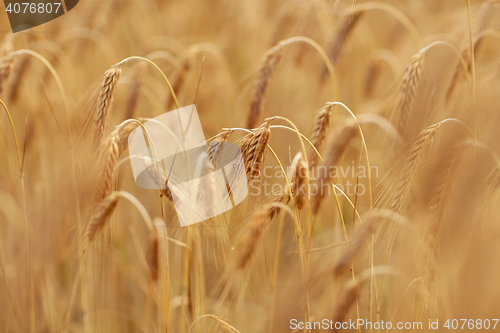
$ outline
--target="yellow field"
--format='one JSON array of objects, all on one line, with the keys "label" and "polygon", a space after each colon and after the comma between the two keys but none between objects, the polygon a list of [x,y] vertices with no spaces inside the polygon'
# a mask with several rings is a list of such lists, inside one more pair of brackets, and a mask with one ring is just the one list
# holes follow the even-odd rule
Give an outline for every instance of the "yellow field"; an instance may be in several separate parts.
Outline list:
[{"label": "yellow field", "polygon": [[[441,0],[326,1],[262,0],[163,1],[159,0],[102,1],[82,0],[75,9],[52,22],[12,35],[4,8],[0,7],[0,172],[0,331],[5,332],[385,332],[391,329],[364,326],[336,328],[334,324],[362,319],[374,323],[422,323],[422,331],[453,331],[453,318],[470,333],[493,328],[500,306],[500,199],[499,116],[500,94],[500,5],[497,1]],[[239,143],[247,172],[249,195],[243,203],[220,216],[181,228],[170,191],[140,189],[134,181],[127,146],[128,133],[149,119],[195,102],[207,140]],[[331,324],[310,329],[297,323],[325,321]],[[429,323],[439,320],[439,330],[429,329]]]}]

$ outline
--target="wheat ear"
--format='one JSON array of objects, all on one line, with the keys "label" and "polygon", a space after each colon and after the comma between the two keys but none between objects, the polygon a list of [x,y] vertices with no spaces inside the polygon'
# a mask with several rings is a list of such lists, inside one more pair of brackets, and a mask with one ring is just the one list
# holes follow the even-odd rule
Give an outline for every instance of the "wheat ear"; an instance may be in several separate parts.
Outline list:
[{"label": "wheat ear", "polygon": [[101,232],[104,228],[109,218],[112,214],[118,203],[120,196],[117,192],[113,192],[102,201],[95,209],[91,217],[86,233],[86,237],[89,244],[93,242],[95,239]]},{"label": "wheat ear", "polygon": [[118,130],[114,130],[105,140],[102,141],[99,154],[98,173],[96,184],[96,203],[98,203],[106,197],[112,192],[114,181],[114,176],[116,164],[120,153],[119,145],[120,139],[118,135]]},{"label": "wheat ear", "polygon": [[[318,152],[322,153],[321,152],[324,146],[328,129],[330,124],[330,120],[331,112],[333,105],[327,104],[317,113],[315,119],[310,140]],[[317,154],[314,150],[310,149],[309,151],[308,158],[309,164],[311,168],[318,164],[319,160],[319,156]]]},{"label": "wheat ear", "polygon": [[282,57],[282,50],[284,46],[282,43],[278,43],[278,44],[266,52],[263,57],[257,77],[254,82],[254,88],[249,110],[247,122],[247,128],[251,129],[255,127],[262,117],[263,105],[268,85],[276,68],[278,65]]},{"label": "wheat ear", "polygon": [[249,175],[250,179],[255,179],[259,178],[263,166],[266,148],[271,135],[270,125],[271,121],[269,118],[258,128],[247,134],[242,140],[242,150],[243,158],[245,162],[246,172]]},{"label": "wheat ear", "polygon": [[399,97],[396,109],[398,113],[396,127],[402,137],[407,138],[408,132],[407,134],[410,119],[417,90],[420,77],[424,64],[424,59],[425,49],[420,51],[410,58],[409,62],[405,69],[401,85],[399,91]]},{"label": "wheat ear", "polygon": [[112,68],[105,72],[103,80],[101,85],[98,90],[98,94],[97,101],[95,109],[95,128],[94,139],[96,146],[98,146],[107,129],[108,124],[109,122],[110,110],[115,92],[116,86],[119,80],[121,73],[121,67],[117,66]]},{"label": "wheat ear", "polygon": [[432,143],[437,130],[443,123],[437,123],[422,130],[416,139],[409,154],[397,183],[397,187],[392,200],[390,207],[394,212],[399,213],[403,207],[414,179],[426,154]]}]

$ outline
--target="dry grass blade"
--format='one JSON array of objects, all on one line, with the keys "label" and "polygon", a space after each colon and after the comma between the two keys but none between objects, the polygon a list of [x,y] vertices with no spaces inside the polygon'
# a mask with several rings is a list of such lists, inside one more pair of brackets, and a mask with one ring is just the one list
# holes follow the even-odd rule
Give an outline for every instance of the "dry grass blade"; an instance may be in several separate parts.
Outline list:
[{"label": "dry grass blade", "polygon": [[268,85],[274,72],[282,57],[283,45],[279,43],[278,44],[266,52],[263,57],[257,77],[254,82],[254,89],[249,111],[247,122],[247,128],[251,129],[255,127],[262,117],[263,105]]},{"label": "dry grass blade", "polygon": [[92,215],[86,232],[86,237],[89,245],[91,244],[100,233],[101,233],[105,226],[107,221],[112,214],[118,203],[120,196],[118,193],[114,192],[107,197],[97,206]]},{"label": "dry grass blade", "polygon": [[[317,151],[321,153],[325,143],[327,133],[330,123],[331,110],[333,106],[327,103],[316,115],[314,123],[310,140],[317,150]],[[318,164],[319,160],[317,153],[310,148],[308,158],[309,164],[311,168]]]},{"label": "dry grass blade", "polygon": [[399,92],[399,97],[396,108],[398,114],[397,119],[396,127],[398,131],[403,138],[407,138],[408,134],[408,128],[411,115],[420,77],[424,64],[424,51],[421,51],[410,58],[410,60],[405,70]]},{"label": "dry grass blade", "polygon": [[270,126],[271,120],[266,120],[260,127],[254,130],[243,138],[241,147],[244,161],[245,161],[246,172],[249,176],[250,179],[256,179],[260,178],[261,170],[262,170],[265,156],[266,148],[270,138],[271,134]]},{"label": "dry grass blade", "polygon": [[420,132],[414,143],[402,170],[401,175],[397,183],[397,187],[392,200],[390,207],[394,212],[399,213],[403,207],[414,179],[427,152],[432,143],[432,142],[437,130],[441,125],[441,123],[437,123],[426,128]]},{"label": "dry grass blade", "polygon": [[[333,136],[333,143],[325,158],[325,165],[327,169],[336,166],[347,147],[349,142],[358,132],[358,126],[356,122],[352,121],[347,121],[340,125],[340,126],[335,132]],[[312,208],[313,214],[316,215],[319,211],[320,207],[325,195],[324,187],[328,185],[333,179],[330,178],[331,172],[327,171],[319,175],[319,185],[321,189],[315,196],[313,201]]]},{"label": "dry grass blade", "polygon": [[118,131],[113,131],[102,143],[100,147],[98,167],[98,174],[96,184],[96,203],[98,203],[110,194],[113,188],[116,163],[120,153],[119,146],[120,138],[118,135]]},{"label": "dry grass blade", "polygon": [[[328,51],[328,55],[333,65],[336,63],[340,55],[342,49],[346,41],[358,22],[361,17],[362,17],[363,13],[362,11],[357,11],[353,13],[349,12],[341,17],[338,30],[336,34],[331,39]],[[328,76],[328,70],[325,68],[322,74],[322,80]]]},{"label": "dry grass blade", "polygon": [[112,104],[116,86],[120,77],[121,73],[121,67],[118,66],[110,69],[105,72],[103,80],[101,85],[98,90],[98,95],[97,100],[94,117],[95,124],[94,143],[99,146],[101,140],[105,133],[109,122],[110,110]]}]

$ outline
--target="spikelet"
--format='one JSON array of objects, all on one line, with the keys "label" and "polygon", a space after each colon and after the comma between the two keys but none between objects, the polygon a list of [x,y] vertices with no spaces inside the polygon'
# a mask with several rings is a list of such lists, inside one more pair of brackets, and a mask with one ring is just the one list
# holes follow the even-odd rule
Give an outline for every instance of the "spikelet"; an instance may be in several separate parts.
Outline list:
[{"label": "spikelet", "polygon": [[[340,125],[340,126],[335,132],[333,136],[333,143],[326,156],[325,165],[328,168],[336,166],[348,145],[349,141],[357,134],[358,130],[357,122],[351,121],[347,121]],[[312,209],[314,216],[318,213],[322,202],[325,196],[325,191],[323,190],[332,180],[330,177],[332,173],[328,172],[319,175],[319,185],[321,189],[314,198]]]},{"label": "spikelet", "polygon": [[251,129],[255,127],[262,117],[263,106],[267,88],[272,76],[282,57],[282,52],[284,45],[281,43],[278,44],[266,52],[262,58],[260,68],[257,77],[254,82],[254,88],[249,110],[247,122],[247,128]]},{"label": "spikelet", "polygon": [[411,57],[403,75],[403,80],[399,92],[399,97],[396,108],[397,112],[397,120],[396,127],[401,136],[407,139],[409,122],[411,115],[416,94],[420,77],[424,64],[424,50],[422,50]]},{"label": "spikelet", "polygon": [[[321,153],[324,146],[327,132],[330,124],[330,120],[332,105],[328,104],[322,108],[316,115],[314,123],[310,140],[318,152]],[[308,158],[309,164],[311,168],[317,165],[319,161],[319,157],[315,151],[310,148]]]},{"label": "spikelet", "polygon": [[98,146],[107,129],[108,123],[109,123],[110,109],[112,104],[116,86],[121,74],[121,68],[119,65],[118,67],[114,67],[105,72],[102,83],[98,90],[98,95],[94,115],[95,126],[94,141],[96,146]]},{"label": "spikelet", "polygon": [[89,244],[93,242],[97,236],[101,233],[105,226],[107,221],[112,214],[118,203],[120,197],[117,192],[113,192],[102,201],[95,209],[91,217],[90,222],[87,228],[86,235],[87,240]]}]

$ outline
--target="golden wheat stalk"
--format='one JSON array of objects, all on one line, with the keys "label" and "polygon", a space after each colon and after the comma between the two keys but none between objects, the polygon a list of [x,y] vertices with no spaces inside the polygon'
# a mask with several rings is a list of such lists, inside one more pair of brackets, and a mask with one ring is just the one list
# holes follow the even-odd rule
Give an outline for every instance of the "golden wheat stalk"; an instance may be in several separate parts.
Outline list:
[{"label": "golden wheat stalk", "polygon": [[110,216],[111,216],[119,201],[120,197],[119,193],[113,192],[105,198],[95,209],[90,219],[90,221],[86,231],[86,239],[90,245],[95,239],[103,230]]},{"label": "golden wheat stalk", "polygon": [[111,104],[112,105],[116,87],[121,74],[121,67],[117,66],[112,68],[105,72],[103,80],[98,90],[98,95],[94,115],[95,126],[94,141],[96,145],[99,145],[102,138],[107,129],[109,121]]},{"label": "golden wheat stalk", "polygon": [[249,110],[247,122],[247,128],[251,129],[255,127],[262,117],[264,101],[269,83],[275,70],[279,63],[282,57],[282,52],[284,45],[281,43],[278,44],[266,52],[262,58],[260,68],[257,77],[254,82],[254,88]]},{"label": "golden wheat stalk", "polygon": [[397,112],[397,120],[396,127],[401,136],[404,138],[408,138],[408,128],[416,94],[420,77],[424,64],[424,59],[425,49],[420,51],[410,58],[409,62],[405,69],[401,85],[399,91],[399,97],[396,108]]}]

